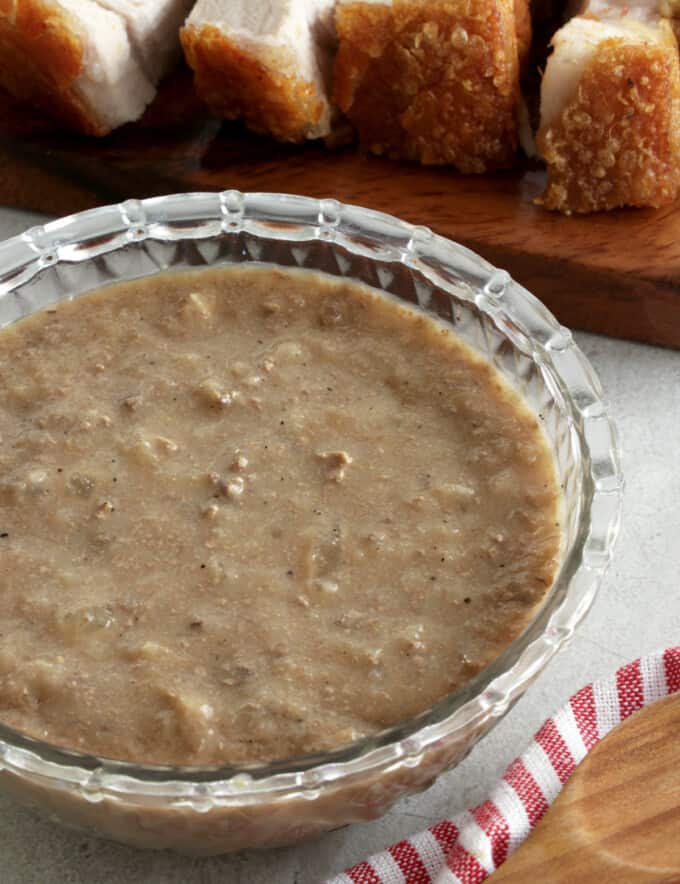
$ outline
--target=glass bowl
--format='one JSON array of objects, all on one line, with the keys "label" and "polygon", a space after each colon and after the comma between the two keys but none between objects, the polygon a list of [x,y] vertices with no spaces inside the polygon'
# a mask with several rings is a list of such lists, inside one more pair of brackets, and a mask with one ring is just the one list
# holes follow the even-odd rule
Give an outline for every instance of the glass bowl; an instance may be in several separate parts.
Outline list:
[{"label": "glass bowl", "polygon": [[126,843],[207,855],[239,849],[287,844],[342,825],[379,816],[403,795],[427,787],[439,773],[460,761],[479,738],[497,722],[570,637],[589,608],[610,558],[619,523],[622,483],[617,442],[597,377],[568,332],[531,294],[468,249],[389,216],[336,202],[275,194],[226,192],[175,195],[100,208],[55,221],[0,244],[0,325],[7,325],[50,304],[116,281],[151,275],[160,271],[254,262],[311,269],[360,281],[418,306],[454,326],[458,334],[493,363],[541,416],[555,456],[563,491],[565,532],[562,559],[557,579],[530,625],[489,667],[423,715],[335,752],[264,765],[182,768],[128,764],[63,750],[0,725],[0,786],[61,820]]}]

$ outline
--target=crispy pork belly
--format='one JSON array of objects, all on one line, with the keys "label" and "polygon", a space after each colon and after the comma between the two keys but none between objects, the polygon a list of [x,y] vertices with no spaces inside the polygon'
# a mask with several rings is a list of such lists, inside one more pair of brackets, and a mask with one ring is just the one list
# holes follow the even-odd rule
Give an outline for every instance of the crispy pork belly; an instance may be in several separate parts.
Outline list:
[{"label": "crispy pork belly", "polygon": [[[0,85],[17,97],[33,103],[72,127],[88,134],[103,135],[120,125],[139,118],[154,96],[156,81],[166,69],[172,54],[165,43],[178,44],[178,35],[165,32],[162,44],[153,49],[149,44],[145,62],[130,36],[134,29],[130,19],[119,14],[124,6],[136,6],[132,1],[119,3],[88,0],[1,0],[0,5]],[[183,5],[175,0],[149,0],[144,6],[144,16],[157,22],[152,11],[177,9]]]},{"label": "crispy pork belly", "polygon": [[611,10],[598,2],[597,12],[607,18],[577,17],[568,22],[553,38],[553,52],[547,64],[541,90],[541,122],[536,141],[539,152],[548,166],[548,186],[540,201],[546,208],[568,213],[604,210],[625,206],[659,206],[672,202],[680,191],[680,70],[677,45],[669,22],[643,8],[635,19],[628,9]]},{"label": "crispy pork belly", "polygon": [[[520,101],[518,42],[514,0],[362,0],[341,0],[335,13],[339,44],[334,73],[334,99],[358,132],[360,141],[374,153],[432,164],[452,164],[465,174],[510,167],[516,158]],[[523,38],[527,41],[525,20]]]},{"label": "crispy pork belly", "polygon": [[181,35],[185,56],[194,73],[197,92],[215,114],[228,119],[242,118],[249,127],[283,141],[298,142],[327,135],[331,126],[331,110],[328,94],[334,47],[333,10],[336,0],[199,0],[187,21]]}]

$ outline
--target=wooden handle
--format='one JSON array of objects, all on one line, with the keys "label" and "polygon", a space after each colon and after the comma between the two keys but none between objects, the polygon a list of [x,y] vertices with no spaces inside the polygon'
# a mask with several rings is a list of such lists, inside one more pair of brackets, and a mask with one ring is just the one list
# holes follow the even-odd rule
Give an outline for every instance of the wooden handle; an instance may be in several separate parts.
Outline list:
[{"label": "wooden handle", "polygon": [[652,704],[629,718],[598,744],[579,766],[560,795],[527,840],[490,879],[493,883],[508,882],[527,884],[648,884],[652,882],[680,882],[680,693]]}]

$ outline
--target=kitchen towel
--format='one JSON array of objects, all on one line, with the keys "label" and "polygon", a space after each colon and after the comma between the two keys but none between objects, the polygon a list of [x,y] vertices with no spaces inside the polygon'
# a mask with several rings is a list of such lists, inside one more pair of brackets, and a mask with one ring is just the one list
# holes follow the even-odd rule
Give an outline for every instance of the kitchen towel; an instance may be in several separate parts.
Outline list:
[{"label": "kitchen towel", "polygon": [[621,668],[612,677],[584,686],[538,730],[526,751],[512,763],[486,800],[476,806],[396,844],[330,880],[326,884],[479,884],[501,865],[525,839],[556,797],[578,764],[593,747],[628,716],[654,701],[680,690],[680,645],[639,659]]}]

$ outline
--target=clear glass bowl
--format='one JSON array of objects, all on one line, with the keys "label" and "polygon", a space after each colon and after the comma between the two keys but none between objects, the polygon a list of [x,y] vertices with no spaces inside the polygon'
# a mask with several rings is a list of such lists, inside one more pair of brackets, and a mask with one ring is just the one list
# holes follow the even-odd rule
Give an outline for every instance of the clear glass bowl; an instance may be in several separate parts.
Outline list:
[{"label": "clear glass bowl", "polygon": [[176,269],[254,262],[306,268],[361,281],[424,308],[454,326],[458,334],[486,356],[540,413],[553,448],[564,492],[564,550],[558,578],[530,626],[492,665],[426,713],[385,732],[332,753],[260,766],[177,768],[134,765],[68,752],[0,726],[0,786],[44,809],[62,821],[131,844],[211,855],[236,849],[287,844],[342,825],[380,816],[402,795],[427,787],[440,772],[459,762],[482,735],[497,722],[570,637],[589,608],[610,558],[619,523],[622,483],[616,435],[595,374],[565,328],[526,290],[466,248],[389,216],[328,200],[229,191],[222,193],[176,195],[96,209],[50,223],[0,245],[0,325],[5,325],[52,303],[110,283]]}]

